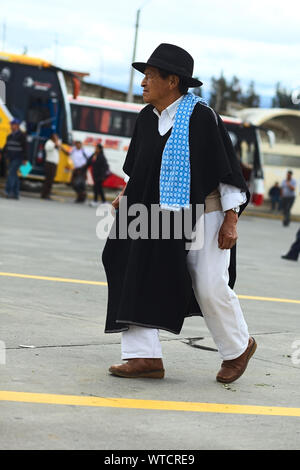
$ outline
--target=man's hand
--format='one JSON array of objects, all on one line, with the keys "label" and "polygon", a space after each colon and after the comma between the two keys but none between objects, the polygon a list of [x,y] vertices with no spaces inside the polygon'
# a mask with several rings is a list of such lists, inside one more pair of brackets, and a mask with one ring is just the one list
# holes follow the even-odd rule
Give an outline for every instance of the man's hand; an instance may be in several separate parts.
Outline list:
[{"label": "man's hand", "polygon": [[295,190],[295,186],[289,182],[287,180],[287,184],[290,190],[294,191]]},{"label": "man's hand", "polygon": [[225,216],[224,221],[220,229],[218,237],[218,245],[220,249],[230,249],[234,246],[236,242],[238,237],[237,232],[237,228],[238,214],[231,210],[225,212]]},{"label": "man's hand", "polygon": [[112,213],[114,216],[114,211],[118,209],[119,207],[120,201],[123,195],[127,185],[126,185],[116,198],[112,201],[112,205],[113,209],[112,208]]},{"label": "man's hand", "polygon": [[119,194],[112,202],[112,206],[114,210],[117,210],[119,206],[120,196]]}]

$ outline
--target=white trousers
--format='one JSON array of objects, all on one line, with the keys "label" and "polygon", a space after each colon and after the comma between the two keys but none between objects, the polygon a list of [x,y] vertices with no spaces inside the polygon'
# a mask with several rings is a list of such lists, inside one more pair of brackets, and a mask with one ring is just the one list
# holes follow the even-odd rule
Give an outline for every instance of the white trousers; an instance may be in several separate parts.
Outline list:
[{"label": "white trousers", "polygon": [[[223,360],[230,360],[238,357],[247,349],[249,338],[249,332],[237,297],[233,290],[228,286],[229,276],[228,270],[230,259],[230,250],[221,250],[218,246],[218,234],[224,219],[224,212],[217,211],[204,214],[204,243],[202,248],[198,250],[190,250],[187,256],[187,264],[192,280],[195,296],[200,307],[206,324]],[[162,351],[159,336],[159,330],[155,329],[136,326],[130,326],[128,331],[122,332],[122,359],[138,358],[162,358]]]}]

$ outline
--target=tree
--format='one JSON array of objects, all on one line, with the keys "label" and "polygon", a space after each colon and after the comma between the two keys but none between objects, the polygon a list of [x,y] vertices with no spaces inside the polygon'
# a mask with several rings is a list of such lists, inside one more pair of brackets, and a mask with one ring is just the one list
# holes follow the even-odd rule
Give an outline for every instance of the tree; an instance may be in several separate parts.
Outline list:
[{"label": "tree", "polygon": [[219,78],[212,77],[211,82],[211,88],[210,101],[209,105],[215,109],[219,113],[226,113],[227,107],[227,102],[238,103],[247,107],[259,107],[260,101],[260,97],[255,91],[255,86],[254,81],[250,82],[245,93],[243,90],[240,81],[238,77],[234,75],[230,82],[226,81],[222,71]]},{"label": "tree", "polygon": [[286,108],[291,109],[300,109],[300,105],[298,104],[293,103],[293,101],[291,97],[292,92],[287,91],[287,89],[282,86],[280,82],[277,82],[275,91],[275,95],[272,100],[272,107]]},{"label": "tree", "polygon": [[219,113],[226,112],[226,106],[228,99],[228,86],[225,78],[222,71],[219,78],[212,77],[211,82],[211,92],[210,96],[209,105],[213,108]]},{"label": "tree", "polygon": [[[199,87],[197,87],[193,88],[193,93],[197,96],[202,97],[202,89],[200,85]],[[195,78],[199,80],[198,76],[197,78],[196,76]]]},{"label": "tree", "polygon": [[229,101],[240,103],[242,99],[242,90],[239,79],[235,76],[234,75],[230,83],[227,87],[227,97]]},{"label": "tree", "polygon": [[260,98],[259,95],[256,94],[255,90],[255,86],[254,81],[251,81],[246,92],[246,93],[241,96],[241,103],[245,105],[247,107],[259,107],[260,102]]}]

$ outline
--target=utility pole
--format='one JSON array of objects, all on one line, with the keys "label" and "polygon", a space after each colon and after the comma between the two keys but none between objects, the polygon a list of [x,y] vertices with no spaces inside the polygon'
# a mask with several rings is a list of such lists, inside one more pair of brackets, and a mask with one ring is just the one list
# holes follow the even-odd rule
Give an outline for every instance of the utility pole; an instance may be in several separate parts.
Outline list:
[{"label": "utility pole", "polygon": [[[135,32],[134,45],[133,49],[132,64],[135,60],[136,54],[137,41],[139,24],[140,13],[141,9],[138,9],[137,12],[136,19]],[[133,100],[133,87],[134,71],[133,67],[131,67],[130,76],[129,88],[128,90],[126,102],[132,102]]]},{"label": "utility pole", "polygon": [[6,22],[4,21],[3,20],[2,36],[2,50],[5,51],[6,35]]},{"label": "utility pole", "polygon": [[57,67],[58,61],[58,34],[55,35],[54,46],[54,63]]}]

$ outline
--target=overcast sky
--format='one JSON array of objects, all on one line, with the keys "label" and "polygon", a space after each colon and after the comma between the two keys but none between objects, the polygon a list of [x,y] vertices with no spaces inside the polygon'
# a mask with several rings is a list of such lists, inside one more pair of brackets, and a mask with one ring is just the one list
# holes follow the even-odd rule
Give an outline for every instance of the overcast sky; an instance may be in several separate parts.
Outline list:
[{"label": "overcast sky", "polygon": [[[137,9],[141,7],[140,23],[136,61],[146,61],[154,49],[163,41],[181,46],[191,53],[195,61],[194,75],[199,77],[204,83],[203,88],[204,94],[209,91],[211,76],[220,76],[221,70],[229,80],[234,75],[238,76],[245,88],[254,79],[257,93],[266,97],[273,96],[276,82],[280,81],[287,89],[300,88],[300,62],[299,58],[300,44],[300,3],[296,0],[251,0],[247,1],[235,0],[138,0],[53,0],[44,4],[39,0],[15,0],[1,5],[0,27],[1,31],[1,48],[9,52],[22,53],[26,46],[29,55],[36,56],[49,60],[64,68],[91,73],[87,80],[127,91],[128,86],[134,36],[134,28]],[[139,92],[142,75],[135,72],[135,91]]]}]

